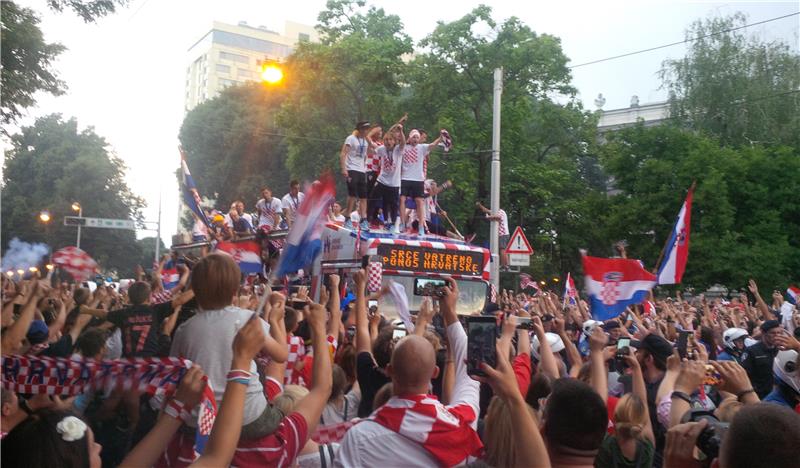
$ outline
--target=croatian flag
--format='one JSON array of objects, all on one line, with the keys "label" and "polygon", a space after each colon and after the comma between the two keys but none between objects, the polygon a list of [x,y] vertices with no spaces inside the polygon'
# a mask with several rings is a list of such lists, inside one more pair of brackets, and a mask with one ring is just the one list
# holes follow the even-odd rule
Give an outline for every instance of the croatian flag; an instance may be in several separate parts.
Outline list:
[{"label": "croatian flag", "polygon": [[571,277],[571,273],[568,272],[568,275],[565,282],[564,303],[565,307],[568,301],[570,305],[577,305],[578,294],[573,281]]},{"label": "croatian flag", "polygon": [[787,289],[788,301],[793,304],[797,306],[800,301],[800,288],[791,284]]},{"label": "croatian flag", "polygon": [[212,226],[201,206],[201,199],[197,190],[185,159],[185,153],[182,148],[179,148],[181,156],[182,182],[182,191],[185,202],[192,212],[204,222],[206,226]]},{"label": "croatian flag", "polygon": [[648,297],[648,293],[656,284],[656,276],[646,271],[638,260],[617,258],[611,259],[583,256],[584,278],[587,292],[590,296],[591,312],[595,320],[605,321],[616,317],[625,311],[627,306],[640,303]]},{"label": "croatian flag", "polygon": [[165,290],[170,291],[178,285],[180,279],[180,275],[175,265],[168,266],[167,268],[166,264],[161,273],[163,286]]},{"label": "croatian flag", "polygon": [[233,242],[223,241],[217,242],[216,250],[222,251],[231,255],[238,265],[242,273],[249,274],[257,274],[262,271],[261,250],[260,244],[256,241]]},{"label": "croatian flag", "polygon": [[335,185],[333,177],[327,172],[318,180],[314,182],[306,193],[306,196],[298,208],[295,220],[287,236],[286,243],[281,256],[277,272],[278,278],[290,273],[294,273],[312,263],[321,250],[322,244],[320,237],[325,223],[327,211],[335,197]]},{"label": "croatian flag", "polygon": [[689,190],[685,201],[678,215],[678,217],[666,246],[662,263],[658,270],[658,284],[662,285],[673,284],[680,284],[684,273],[688,257],[689,245],[691,212],[694,183]]},{"label": "croatian flag", "polygon": [[537,292],[540,291],[539,284],[534,281],[530,275],[525,273],[520,273],[520,288],[523,290],[529,288],[529,287],[535,289]]},{"label": "croatian flag", "polygon": [[208,381],[204,389],[199,409],[197,423],[197,430],[195,436],[195,443],[194,450],[197,455],[202,455],[211,433],[217,414],[217,406],[214,393],[210,383]]}]

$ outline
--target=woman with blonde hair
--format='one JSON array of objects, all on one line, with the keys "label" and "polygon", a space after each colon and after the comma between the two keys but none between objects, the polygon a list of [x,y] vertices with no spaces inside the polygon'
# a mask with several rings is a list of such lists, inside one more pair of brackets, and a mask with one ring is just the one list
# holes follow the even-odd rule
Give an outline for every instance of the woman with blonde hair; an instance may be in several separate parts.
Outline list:
[{"label": "woman with blonde hair", "polygon": [[614,414],[615,434],[606,436],[595,459],[595,467],[609,467],[620,468],[649,467],[653,465],[655,446],[655,437],[651,425],[647,403],[646,390],[641,369],[635,356],[631,354],[625,357],[625,362],[631,370],[633,392],[625,395],[618,401]]},{"label": "woman with blonde hair", "polygon": [[[512,416],[508,405],[505,400],[494,396],[491,401],[484,419],[484,433],[485,455],[482,461],[493,467],[509,467],[516,466],[517,449],[514,443],[514,434],[515,430],[512,424]],[[535,420],[537,419],[535,412],[530,406],[525,406]]]}]

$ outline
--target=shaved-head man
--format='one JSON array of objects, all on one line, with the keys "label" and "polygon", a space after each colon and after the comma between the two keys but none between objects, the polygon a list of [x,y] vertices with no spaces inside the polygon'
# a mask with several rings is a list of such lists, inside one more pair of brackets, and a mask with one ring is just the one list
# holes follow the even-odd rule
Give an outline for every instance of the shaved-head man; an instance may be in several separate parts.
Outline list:
[{"label": "shaved-head man", "polygon": [[392,380],[393,394],[395,395],[428,393],[431,380],[438,376],[439,369],[436,365],[435,352],[429,341],[419,335],[411,335],[402,339],[396,344],[387,372]]},{"label": "shaved-head man", "polygon": [[[343,439],[335,462],[335,466],[451,466],[470,461],[481,452],[482,444],[476,432],[479,400],[479,384],[468,376],[465,362],[467,351],[467,336],[456,315],[457,287],[453,280],[448,280],[444,298],[440,302],[440,309],[444,319],[448,340],[452,350],[455,369],[455,381],[450,404],[445,406],[430,394],[431,380],[439,374],[432,345],[420,335],[409,335],[395,344],[386,372],[391,379],[393,396],[386,404],[378,408],[366,419],[352,427]],[[365,275],[360,271],[355,277],[357,281],[356,293],[363,296]],[[365,301],[357,296],[356,307],[364,307]],[[366,311],[356,312],[365,315]]]}]

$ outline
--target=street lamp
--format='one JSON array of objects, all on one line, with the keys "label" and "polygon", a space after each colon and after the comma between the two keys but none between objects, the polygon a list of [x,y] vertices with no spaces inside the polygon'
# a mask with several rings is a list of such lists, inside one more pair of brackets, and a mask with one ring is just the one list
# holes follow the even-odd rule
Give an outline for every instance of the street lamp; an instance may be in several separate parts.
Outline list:
[{"label": "street lamp", "polygon": [[283,78],[283,72],[281,68],[273,64],[269,64],[264,66],[261,73],[261,77],[263,81],[269,84],[278,84]]},{"label": "street lamp", "polygon": [[49,211],[47,210],[42,210],[39,214],[39,218],[43,223],[47,223],[51,220],[51,216]]},{"label": "street lamp", "polygon": [[[79,212],[78,213],[78,217],[82,219],[82,207],[80,203],[78,202],[73,202],[71,206],[73,211]],[[80,249],[81,231],[81,226],[79,223],[77,226],[77,232],[76,247]]]}]

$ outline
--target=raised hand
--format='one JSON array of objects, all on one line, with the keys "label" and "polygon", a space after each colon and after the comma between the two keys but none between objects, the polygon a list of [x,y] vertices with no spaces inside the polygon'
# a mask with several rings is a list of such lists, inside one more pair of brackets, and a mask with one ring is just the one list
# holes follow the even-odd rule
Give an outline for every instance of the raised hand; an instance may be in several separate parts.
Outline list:
[{"label": "raised hand", "polygon": [[175,398],[183,403],[190,409],[198,405],[202,399],[202,395],[206,385],[207,379],[202,369],[198,365],[193,365],[184,375],[178,386],[175,394]]},{"label": "raised hand", "polygon": [[592,333],[589,337],[590,351],[593,352],[602,352],[608,342],[608,337],[605,333],[602,328],[598,326],[599,327],[595,327]]},{"label": "raised hand", "polygon": [[748,376],[743,367],[734,361],[710,361],[709,364],[713,366],[720,376],[720,381],[716,388],[734,394],[753,388]]},{"label": "raised hand", "polygon": [[703,383],[706,373],[705,363],[698,361],[684,361],[681,365],[679,373],[674,386],[675,390],[681,391],[690,394],[693,392]]},{"label": "raised hand", "polygon": [[234,339],[233,343],[234,361],[249,363],[259,352],[264,347],[265,337],[261,320],[258,318],[257,314],[253,314],[244,327],[239,330]]}]

